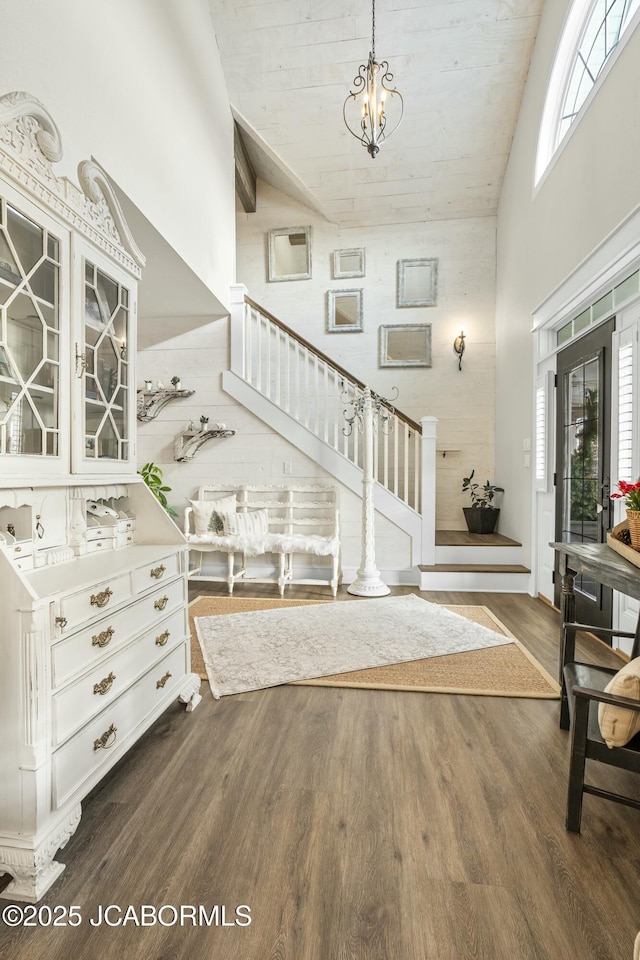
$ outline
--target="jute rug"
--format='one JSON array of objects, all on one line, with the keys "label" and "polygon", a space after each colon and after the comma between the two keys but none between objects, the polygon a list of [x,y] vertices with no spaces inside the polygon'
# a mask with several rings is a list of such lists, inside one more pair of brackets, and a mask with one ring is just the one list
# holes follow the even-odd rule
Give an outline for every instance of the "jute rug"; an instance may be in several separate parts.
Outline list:
[{"label": "jute rug", "polygon": [[[468,651],[424,658],[311,679],[292,681],[300,685],[318,685],[362,688],[554,699],[559,697],[559,688],[556,682],[526,649],[486,607],[474,605],[451,605],[444,608],[505,637],[496,645]],[[335,601],[310,601],[271,599],[220,598],[203,596],[190,603],[192,670],[207,680],[206,670],[196,632],[194,618],[208,617],[226,614],[330,603]],[[369,605],[377,601],[348,601]]]}]

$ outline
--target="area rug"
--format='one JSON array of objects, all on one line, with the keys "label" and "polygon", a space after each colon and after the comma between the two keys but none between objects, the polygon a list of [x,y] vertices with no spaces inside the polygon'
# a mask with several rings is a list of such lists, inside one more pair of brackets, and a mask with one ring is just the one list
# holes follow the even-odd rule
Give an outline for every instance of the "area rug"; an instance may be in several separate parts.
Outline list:
[{"label": "area rug", "polygon": [[[202,616],[218,598],[199,598],[191,607],[213,695],[218,697],[290,682],[301,682],[334,686],[366,686],[381,689],[397,689],[555,698],[558,694],[557,684],[518,643],[485,608],[463,606],[467,618],[413,595],[372,600],[324,603],[319,606],[313,602],[273,601],[273,609],[223,616]],[[467,619],[470,612],[491,627]]]}]

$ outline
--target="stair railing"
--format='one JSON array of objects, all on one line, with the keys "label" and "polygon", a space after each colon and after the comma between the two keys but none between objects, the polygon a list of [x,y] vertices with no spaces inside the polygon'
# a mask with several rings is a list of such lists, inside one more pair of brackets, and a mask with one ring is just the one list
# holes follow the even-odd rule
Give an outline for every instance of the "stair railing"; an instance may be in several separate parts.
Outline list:
[{"label": "stair railing", "polygon": [[[320,439],[358,467],[362,466],[362,435],[355,410],[366,385],[304,338],[247,296],[245,285],[236,285],[232,290],[231,339],[231,370]],[[383,398],[372,391],[374,403],[374,478],[402,502],[423,517],[423,562],[427,562],[432,552],[426,545],[435,541],[435,417],[423,417],[420,423],[396,409],[392,399]]]}]

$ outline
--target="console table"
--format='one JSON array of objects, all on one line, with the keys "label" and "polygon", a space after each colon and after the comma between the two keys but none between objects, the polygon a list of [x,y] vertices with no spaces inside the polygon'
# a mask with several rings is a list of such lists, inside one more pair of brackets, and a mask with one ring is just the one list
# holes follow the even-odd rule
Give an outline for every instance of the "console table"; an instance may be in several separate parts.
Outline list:
[{"label": "console table", "polygon": [[554,542],[550,544],[558,555],[561,580],[561,593],[560,682],[562,689],[560,726],[568,728],[568,709],[563,679],[563,664],[575,660],[575,633],[580,630],[592,632],[597,635],[633,637],[632,659],[640,655],[640,616],[634,635],[609,628],[575,623],[575,605],[574,578],[577,573],[588,574],[599,583],[640,601],[640,570],[605,544],[594,544]]}]

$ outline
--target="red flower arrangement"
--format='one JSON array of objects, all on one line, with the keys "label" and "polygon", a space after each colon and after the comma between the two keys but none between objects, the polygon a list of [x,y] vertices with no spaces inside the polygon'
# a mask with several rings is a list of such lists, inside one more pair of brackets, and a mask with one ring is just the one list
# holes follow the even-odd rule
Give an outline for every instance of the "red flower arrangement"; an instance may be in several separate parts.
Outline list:
[{"label": "red flower arrangement", "polygon": [[611,499],[617,499],[624,498],[626,509],[640,511],[640,481],[634,483],[630,483],[620,480],[618,484],[619,493],[611,493]]}]

